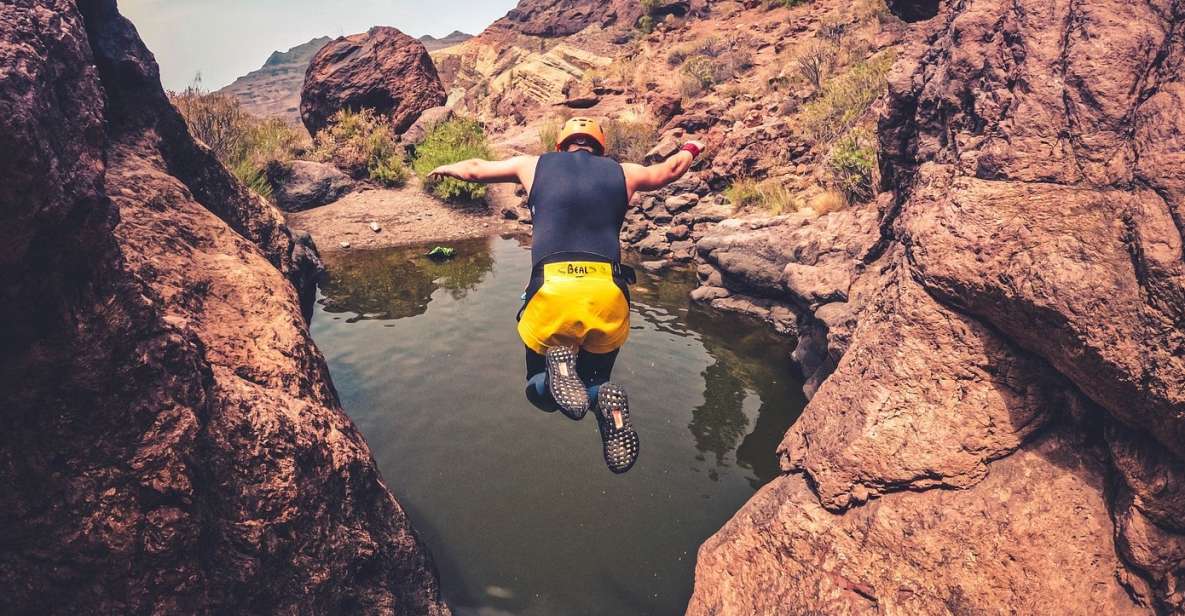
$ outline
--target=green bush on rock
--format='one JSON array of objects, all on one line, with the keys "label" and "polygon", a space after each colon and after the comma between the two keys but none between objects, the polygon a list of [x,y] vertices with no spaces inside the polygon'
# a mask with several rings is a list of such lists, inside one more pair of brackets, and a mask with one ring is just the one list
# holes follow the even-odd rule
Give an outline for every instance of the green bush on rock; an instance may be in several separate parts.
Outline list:
[{"label": "green bush on rock", "polygon": [[725,191],[725,195],[733,205],[735,211],[760,211],[772,215],[777,215],[797,210],[797,205],[790,190],[782,184],[774,180],[758,180],[751,178],[740,178],[732,183]]},{"label": "green bush on rock", "polygon": [[804,106],[801,116],[805,132],[817,142],[828,142],[840,137],[856,125],[886,88],[886,76],[894,61],[893,53],[885,53],[866,61],[857,63],[846,72],[830,80],[824,87],[820,96]]},{"label": "green bush on rock", "polygon": [[314,142],[313,156],[323,162],[329,162],[355,177],[367,177],[386,186],[403,186],[409,176],[387,119],[368,109],[353,111],[346,109],[338,112],[331,118],[329,127],[317,133]]},{"label": "green bush on rock", "polygon": [[874,140],[865,130],[853,130],[835,143],[827,156],[826,165],[831,182],[848,203],[858,203],[870,201],[875,195],[874,185],[877,162],[877,157]]},{"label": "green bush on rock", "polygon": [[493,155],[482,124],[474,119],[462,117],[456,117],[433,127],[421,144],[416,147],[413,168],[424,181],[424,188],[439,198],[449,201],[472,201],[485,198],[487,188],[481,184],[457,180],[453,178],[428,178],[429,173],[436,167],[473,158],[492,159]]}]

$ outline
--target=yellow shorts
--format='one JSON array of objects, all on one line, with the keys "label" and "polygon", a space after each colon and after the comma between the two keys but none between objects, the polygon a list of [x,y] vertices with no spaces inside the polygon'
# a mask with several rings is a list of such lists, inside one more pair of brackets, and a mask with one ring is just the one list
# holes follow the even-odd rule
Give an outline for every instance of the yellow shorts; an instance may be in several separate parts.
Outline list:
[{"label": "yellow shorts", "polygon": [[629,302],[613,277],[612,266],[608,262],[552,262],[543,266],[543,282],[522,311],[518,325],[518,332],[525,345],[541,355],[548,348],[556,346],[579,346],[590,352],[600,354],[612,352],[624,344],[629,334]]}]

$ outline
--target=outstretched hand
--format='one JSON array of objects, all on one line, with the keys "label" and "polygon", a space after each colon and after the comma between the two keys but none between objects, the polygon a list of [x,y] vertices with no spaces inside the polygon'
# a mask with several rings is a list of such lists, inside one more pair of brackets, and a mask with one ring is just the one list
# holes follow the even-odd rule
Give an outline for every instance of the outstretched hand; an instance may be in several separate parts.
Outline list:
[{"label": "outstretched hand", "polygon": [[451,165],[442,165],[432,170],[428,175],[428,180],[438,181],[447,178],[457,178],[456,172],[451,169]]}]

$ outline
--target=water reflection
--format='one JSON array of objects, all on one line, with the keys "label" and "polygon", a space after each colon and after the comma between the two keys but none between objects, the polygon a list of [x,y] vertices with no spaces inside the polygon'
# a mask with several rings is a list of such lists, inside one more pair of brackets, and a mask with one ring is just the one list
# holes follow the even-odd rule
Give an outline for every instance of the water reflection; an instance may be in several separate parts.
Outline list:
[{"label": "water reflection", "polygon": [[436,290],[446,289],[455,300],[463,299],[468,292],[480,284],[495,262],[487,239],[449,243],[457,252],[451,260],[437,261],[425,257],[426,246],[408,247],[346,253],[332,253],[326,256],[327,274],[321,285],[324,310],[329,313],[352,313],[356,315],[349,322],[365,319],[398,319],[417,316],[424,313]]},{"label": "water reflection", "polygon": [[[800,379],[789,360],[790,342],[755,321],[735,315],[724,315],[690,301],[688,291],[695,286],[695,273],[686,269],[675,269],[659,275],[641,272],[634,293],[634,311],[660,330],[680,337],[695,336],[714,362],[703,370],[703,402],[692,410],[688,427],[701,454],[714,457],[715,467],[708,470],[709,477],[716,481],[719,468],[735,464],[754,473],[749,482],[755,489],[780,474],[775,449],[806,403],[797,384]],[[756,395],[758,407],[755,412],[746,413],[746,405]]]}]

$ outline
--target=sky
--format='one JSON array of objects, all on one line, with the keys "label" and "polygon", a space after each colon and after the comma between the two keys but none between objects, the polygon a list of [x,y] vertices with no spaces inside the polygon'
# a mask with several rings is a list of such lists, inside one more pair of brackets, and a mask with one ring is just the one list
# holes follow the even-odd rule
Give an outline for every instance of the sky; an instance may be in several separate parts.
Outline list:
[{"label": "sky", "polygon": [[203,89],[215,90],[229,84],[236,78],[260,67],[274,50],[284,51],[320,36],[334,37],[362,32],[376,25],[394,26],[416,38],[426,34],[441,37],[455,30],[476,34],[516,5],[516,0],[315,0],[118,0],[120,11],[134,23],[141,36],[160,64],[164,88],[172,90],[184,89],[200,71]]}]

